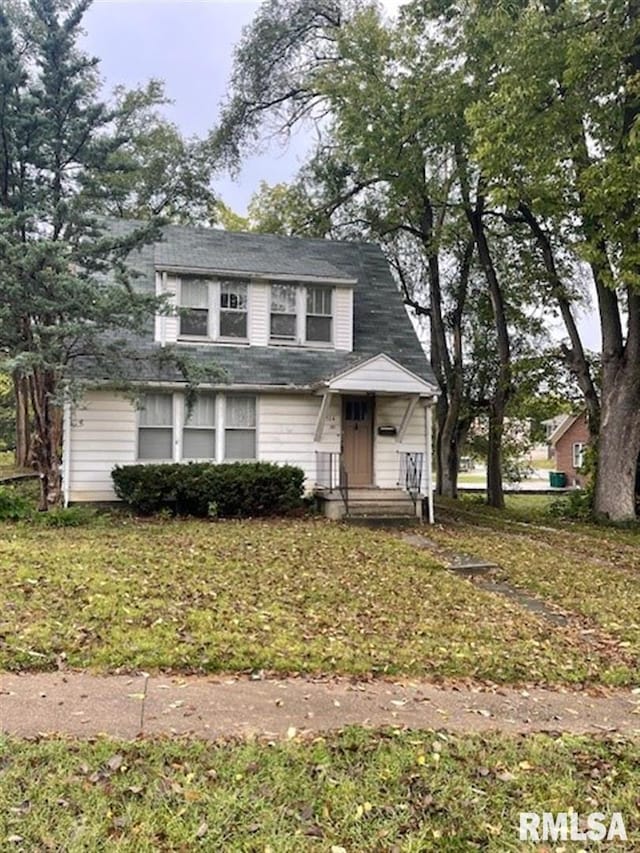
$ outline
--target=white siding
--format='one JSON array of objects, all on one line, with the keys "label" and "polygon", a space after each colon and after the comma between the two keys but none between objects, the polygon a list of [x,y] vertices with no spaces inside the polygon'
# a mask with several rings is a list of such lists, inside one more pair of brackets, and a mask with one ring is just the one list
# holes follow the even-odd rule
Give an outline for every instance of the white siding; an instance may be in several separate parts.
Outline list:
[{"label": "white siding", "polygon": [[111,471],[115,465],[134,462],[136,451],[136,410],[131,402],[110,392],[88,392],[81,407],[73,412],[70,441],[69,478],[69,498],[71,502],[84,501],[110,501],[116,499],[111,478]]},{"label": "white siding", "polygon": [[335,292],[334,345],[337,350],[345,350],[349,352],[353,350],[353,292],[352,288],[336,287]]},{"label": "white siding", "polygon": [[177,304],[177,293],[179,282],[177,277],[168,275],[166,278],[166,292],[168,295],[168,301],[174,312],[160,318],[164,325],[165,334],[164,335],[164,341],[168,344],[175,344],[178,338],[179,320],[176,312]]},{"label": "white siding", "polygon": [[257,346],[267,346],[269,342],[270,307],[269,304],[270,292],[268,283],[258,282],[252,282],[249,288],[249,336],[250,344]]},{"label": "white siding", "polygon": [[408,398],[384,397],[377,397],[375,408],[374,449],[374,479],[377,486],[383,488],[396,488],[399,474],[399,452],[425,452],[424,407],[419,403],[415,408],[408,424],[402,441],[398,442],[395,436],[381,436],[377,434],[377,426],[392,425],[399,429],[408,405]]},{"label": "white siding", "polygon": [[390,392],[400,394],[418,394],[433,393],[433,389],[425,382],[384,355],[380,355],[347,372],[341,377],[329,383],[332,389],[346,392],[355,391]]},{"label": "white siding", "polygon": [[306,477],[305,485],[307,489],[313,488],[316,477],[315,451],[338,451],[340,446],[340,400],[333,400],[326,417],[322,439],[318,444],[314,440],[315,428],[322,398],[314,395],[292,395],[266,394],[259,397],[258,404],[258,456],[259,460],[299,466],[304,470]]}]

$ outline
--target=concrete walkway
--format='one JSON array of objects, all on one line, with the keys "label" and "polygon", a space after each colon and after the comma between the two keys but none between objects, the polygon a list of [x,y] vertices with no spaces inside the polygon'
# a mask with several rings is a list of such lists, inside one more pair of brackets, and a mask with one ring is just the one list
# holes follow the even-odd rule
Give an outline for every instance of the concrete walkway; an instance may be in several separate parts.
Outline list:
[{"label": "concrete walkway", "polygon": [[255,734],[282,738],[297,733],[327,731],[351,724],[436,729],[465,733],[498,730],[509,733],[551,732],[640,734],[640,693],[612,691],[594,697],[585,692],[558,691],[536,688],[529,689],[441,686],[415,681],[396,683],[386,681],[356,682],[346,679],[252,679],[233,677],[93,676],[85,673],[64,672],[0,676],[0,732],[24,737],[53,733],[85,737],[103,734],[129,739],[140,736],[192,734],[207,739]]}]

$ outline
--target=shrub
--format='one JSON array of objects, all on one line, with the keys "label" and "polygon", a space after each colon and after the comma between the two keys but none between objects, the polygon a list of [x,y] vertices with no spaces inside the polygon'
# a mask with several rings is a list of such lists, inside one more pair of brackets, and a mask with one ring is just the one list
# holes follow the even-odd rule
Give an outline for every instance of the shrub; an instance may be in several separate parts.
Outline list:
[{"label": "shrub", "polygon": [[146,514],[169,510],[174,514],[204,517],[250,517],[286,514],[300,507],[302,503],[304,472],[296,467],[262,462],[218,464],[208,463],[175,463],[151,465],[117,466],[112,473],[116,494],[139,513]]},{"label": "shrub", "polygon": [[593,493],[588,489],[586,490],[576,490],[569,493],[568,495],[560,497],[552,501],[547,511],[553,517],[573,520],[586,521],[591,519],[593,514]]},{"label": "shrub", "polygon": [[50,509],[46,512],[37,513],[33,516],[33,520],[37,523],[47,527],[61,528],[64,527],[77,527],[92,524],[99,520],[99,516],[94,508],[85,506],[72,506],[70,507],[62,507]]},{"label": "shrub", "polygon": [[26,497],[10,487],[4,486],[0,486],[0,520],[8,520],[15,521],[25,519],[31,516],[33,509],[31,501]]}]

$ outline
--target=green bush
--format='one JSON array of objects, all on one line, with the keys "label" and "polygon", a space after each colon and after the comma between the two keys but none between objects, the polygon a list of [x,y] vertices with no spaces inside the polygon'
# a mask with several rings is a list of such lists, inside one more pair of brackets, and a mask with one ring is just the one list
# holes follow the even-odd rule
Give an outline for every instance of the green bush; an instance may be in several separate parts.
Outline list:
[{"label": "green bush", "polygon": [[553,517],[584,521],[591,520],[593,513],[593,495],[590,489],[584,490],[576,490],[569,493],[552,501],[547,511],[549,515]]},{"label": "green bush", "polygon": [[8,520],[15,521],[28,518],[32,514],[33,508],[31,501],[11,487],[5,486],[0,486],[0,521]]},{"label": "green bush", "polygon": [[170,510],[173,514],[203,517],[254,517],[286,514],[302,506],[304,472],[296,467],[275,465],[270,462],[220,464],[204,463],[182,463],[147,465],[117,466],[112,473],[116,494],[139,513],[146,514]]},{"label": "green bush", "polygon": [[41,512],[34,514],[33,521],[44,526],[57,528],[68,527],[76,527],[94,524],[100,517],[94,508],[85,506],[71,506],[50,509],[46,512]]}]

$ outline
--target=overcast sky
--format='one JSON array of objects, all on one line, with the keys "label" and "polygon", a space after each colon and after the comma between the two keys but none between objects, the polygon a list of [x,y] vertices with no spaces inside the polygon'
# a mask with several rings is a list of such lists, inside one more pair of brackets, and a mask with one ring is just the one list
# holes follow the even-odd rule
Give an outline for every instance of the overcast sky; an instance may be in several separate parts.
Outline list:
[{"label": "overcast sky", "polygon": [[[244,28],[251,20],[260,4],[251,0],[95,0],[85,18],[85,48],[101,60],[101,71],[108,91],[121,84],[131,87],[155,77],[165,81],[167,94],[173,101],[166,113],[186,135],[197,134],[203,136],[215,125],[231,72],[233,50]],[[308,139],[301,133],[285,146],[274,141],[262,156],[247,159],[237,180],[219,178],[215,185],[221,198],[235,211],[244,213],[248,201],[262,179],[272,184],[291,179],[302,163],[309,144]],[[597,348],[600,342],[593,319],[585,318],[582,324],[587,346]],[[404,0],[381,0],[388,14],[394,14]]]}]

